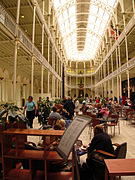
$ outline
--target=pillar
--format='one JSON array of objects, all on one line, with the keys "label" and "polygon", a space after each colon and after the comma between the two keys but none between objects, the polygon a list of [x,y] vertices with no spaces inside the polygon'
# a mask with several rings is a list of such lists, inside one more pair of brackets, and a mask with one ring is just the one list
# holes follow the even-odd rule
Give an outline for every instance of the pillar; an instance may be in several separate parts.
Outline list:
[{"label": "pillar", "polygon": [[17,64],[17,47],[18,43],[19,42],[15,41],[15,45],[14,58],[14,67],[13,80],[13,101],[16,105],[16,78]]},{"label": "pillar", "polygon": [[112,98],[114,98],[114,79],[112,77]]},{"label": "pillar", "polygon": [[50,72],[48,70],[48,77],[47,84],[48,82],[47,91],[48,95],[50,92],[49,88],[50,90]]},{"label": "pillar", "polygon": [[128,83],[127,82],[128,86],[128,98],[130,98],[130,81],[129,70],[127,70],[126,74],[127,72],[127,81]]},{"label": "pillar", "polygon": [[119,85],[120,89],[120,97],[122,97],[122,85],[121,74],[119,75],[120,83]]},{"label": "pillar", "polygon": [[43,99],[43,76],[44,70],[43,65],[41,65],[41,96]]},{"label": "pillar", "polygon": [[117,98],[119,101],[119,76],[117,76]]},{"label": "pillar", "polygon": [[33,81],[34,73],[34,57],[32,57],[32,62],[31,75],[31,96],[33,96],[33,83],[34,79]]},{"label": "pillar", "polygon": [[50,63],[50,39],[48,37],[48,63]]},{"label": "pillar", "polygon": [[84,76],[84,97],[85,99],[86,89],[86,76]]}]

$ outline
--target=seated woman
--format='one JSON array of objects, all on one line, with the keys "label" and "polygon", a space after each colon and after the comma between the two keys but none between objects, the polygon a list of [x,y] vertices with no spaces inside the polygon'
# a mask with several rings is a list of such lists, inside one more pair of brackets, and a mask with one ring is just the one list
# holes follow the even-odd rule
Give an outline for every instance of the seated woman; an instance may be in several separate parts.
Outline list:
[{"label": "seated woman", "polygon": [[[48,136],[46,140],[47,141],[46,144],[46,149],[49,150],[54,150],[59,143],[60,139],[59,137],[51,136],[53,137],[49,136]],[[57,130],[65,130],[65,124],[66,124],[64,120],[62,119],[58,120],[57,120],[55,125],[51,128],[48,130],[54,130],[52,129]],[[41,139],[38,143],[38,148],[44,148],[44,146],[43,139]]]},{"label": "seated woman", "polygon": [[104,133],[104,131],[103,126],[99,125],[96,125],[94,128],[94,136],[90,144],[89,145],[88,149],[87,147],[88,153],[88,157],[87,155],[86,163],[83,163],[82,168],[81,166],[80,172],[81,180],[85,179],[86,180],[91,179],[93,175],[94,170],[95,172],[94,165],[92,159],[93,158],[97,158],[100,156],[96,154],[95,150],[101,150],[105,151],[109,153],[114,153],[114,150],[110,136],[106,133]]},{"label": "seated woman", "polygon": [[109,114],[108,108],[103,105],[100,112],[99,111],[99,115],[103,115],[102,116],[106,121],[106,117],[107,119]]}]

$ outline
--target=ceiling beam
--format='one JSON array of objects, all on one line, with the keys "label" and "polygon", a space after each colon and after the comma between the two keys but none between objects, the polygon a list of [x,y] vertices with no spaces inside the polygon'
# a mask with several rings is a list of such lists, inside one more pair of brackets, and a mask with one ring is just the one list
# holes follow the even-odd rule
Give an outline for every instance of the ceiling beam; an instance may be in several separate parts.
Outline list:
[{"label": "ceiling beam", "polygon": [[[12,10],[17,9],[17,6],[12,6],[5,9],[9,10]],[[28,8],[31,6],[27,5],[24,5],[19,8],[25,8],[23,9]]]},{"label": "ceiling beam", "polygon": [[2,40],[1,39],[0,44],[10,43],[8,42],[14,42],[14,40]]}]

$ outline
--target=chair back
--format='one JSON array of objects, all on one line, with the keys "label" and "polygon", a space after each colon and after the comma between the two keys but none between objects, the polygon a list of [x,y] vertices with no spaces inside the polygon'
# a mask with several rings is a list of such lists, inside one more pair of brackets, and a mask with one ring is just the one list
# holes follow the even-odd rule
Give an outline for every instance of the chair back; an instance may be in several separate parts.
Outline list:
[{"label": "chair back", "polygon": [[93,127],[95,127],[95,126],[100,124],[100,120],[97,118],[92,118],[91,122]]},{"label": "chair back", "polygon": [[123,143],[118,146],[117,147],[114,153],[115,154],[117,159],[125,159],[126,158],[127,148],[127,142],[125,142]]},{"label": "chair back", "polygon": [[[111,114],[109,117],[110,120],[111,118],[111,121],[116,123],[118,122],[119,117],[118,113],[117,115],[115,114]],[[113,121],[113,120],[114,120],[115,121]]]},{"label": "chair back", "polygon": [[86,115],[91,116],[93,114],[90,112],[86,112]]}]

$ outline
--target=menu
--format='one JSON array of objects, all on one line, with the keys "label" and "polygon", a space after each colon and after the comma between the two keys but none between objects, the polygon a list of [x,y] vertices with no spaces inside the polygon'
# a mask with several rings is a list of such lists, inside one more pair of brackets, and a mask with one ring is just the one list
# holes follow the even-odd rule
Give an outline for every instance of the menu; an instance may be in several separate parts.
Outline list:
[{"label": "menu", "polygon": [[78,115],[78,116],[75,117],[75,118],[67,129],[63,135],[57,148],[58,153],[60,154],[62,158],[67,159],[68,159],[68,157],[72,149],[74,144],[84,129],[91,120],[89,116]]}]

